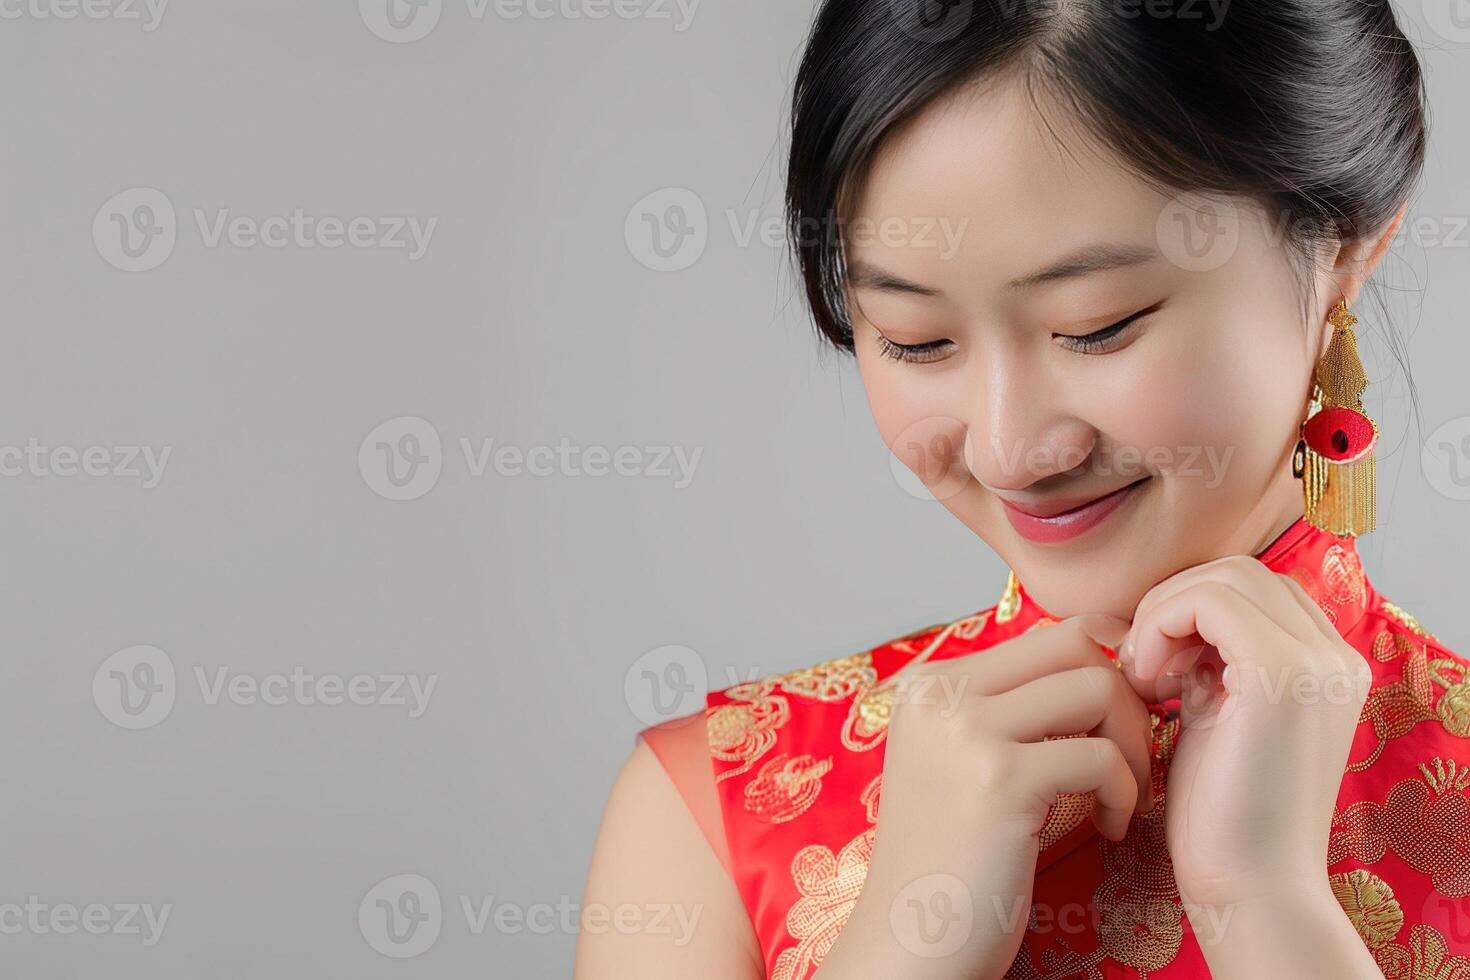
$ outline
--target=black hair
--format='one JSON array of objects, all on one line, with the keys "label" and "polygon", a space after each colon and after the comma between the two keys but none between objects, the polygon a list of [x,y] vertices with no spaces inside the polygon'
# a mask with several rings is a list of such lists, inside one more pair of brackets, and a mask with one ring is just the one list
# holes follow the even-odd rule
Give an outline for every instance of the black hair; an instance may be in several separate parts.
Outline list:
[{"label": "black hair", "polygon": [[1034,105],[1039,90],[1069,109],[1140,178],[1170,193],[1221,193],[1254,199],[1277,221],[1303,295],[1303,321],[1314,297],[1305,284],[1321,246],[1381,230],[1407,200],[1423,169],[1427,136],[1425,85],[1417,55],[1398,25],[1389,0],[821,0],[794,83],[785,206],[788,234],[818,332],[840,350],[853,350],[840,228],[883,138],[939,97],[1010,72],[1020,72]]}]

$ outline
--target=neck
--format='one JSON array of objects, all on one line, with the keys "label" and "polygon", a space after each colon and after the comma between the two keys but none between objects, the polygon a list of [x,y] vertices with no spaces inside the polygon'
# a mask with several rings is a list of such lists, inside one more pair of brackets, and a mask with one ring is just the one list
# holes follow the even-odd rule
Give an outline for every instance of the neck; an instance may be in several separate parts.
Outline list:
[{"label": "neck", "polygon": [[1262,529],[1253,540],[1249,541],[1251,555],[1259,555],[1288,528],[1303,516],[1303,500],[1300,480],[1291,475],[1289,452],[1285,465],[1277,467],[1278,476],[1261,496],[1261,500],[1249,525]]}]

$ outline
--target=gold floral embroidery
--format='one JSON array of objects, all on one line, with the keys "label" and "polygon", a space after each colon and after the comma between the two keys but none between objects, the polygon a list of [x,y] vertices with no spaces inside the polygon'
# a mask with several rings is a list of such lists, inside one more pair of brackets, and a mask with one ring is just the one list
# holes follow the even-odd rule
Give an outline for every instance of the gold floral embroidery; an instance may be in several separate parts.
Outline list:
[{"label": "gold floral embroidery", "polygon": [[716,781],[722,781],[748,771],[756,761],[777,743],[776,731],[789,719],[789,701],[774,692],[775,682],[767,680],[735,685],[724,692],[732,702],[709,709],[707,716],[708,741],[712,755],[722,761],[740,763],[737,767],[718,774]]},{"label": "gold floral embroidery", "polygon": [[1429,675],[1432,682],[1446,689],[1435,704],[1436,716],[1449,733],[1458,737],[1470,737],[1470,681],[1467,677],[1467,668],[1461,661],[1445,658],[1437,658],[1428,664]]},{"label": "gold floral embroidery", "polygon": [[1006,980],[1040,980],[1044,977],[1102,977],[1100,965],[1105,958],[1137,969],[1144,976],[1173,962],[1183,942],[1184,914],[1167,849],[1164,798],[1168,772],[1181,723],[1178,717],[1163,719],[1162,709],[1154,708],[1156,741],[1152,774],[1156,804],[1149,814],[1135,817],[1123,842],[1113,842],[1099,836],[1099,846],[1106,876],[1093,895],[1093,905],[1099,917],[1099,947],[1084,956],[1071,949],[1064,940],[1056,939],[1042,954],[1047,973],[1037,972],[1030,949],[1024,945],[1005,975]]},{"label": "gold floral embroidery", "polygon": [[1324,552],[1321,569],[1322,598],[1338,606],[1344,606],[1362,603],[1366,595],[1365,579],[1359,558],[1355,551],[1338,544],[1333,544]]},{"label": "gold floral embroidery", "polygon": [[790,703],[781,691],[821,701],[838,701],[866,690],[877,679],[870,652],[844,657],[785,674],[733,686],[724,692],[731,703],[709,709],[707,713],[708,740],[713,756],[722,761],[740,763],[737,767],[722,772],[715,779],[721,781],[743,774],[777,744],[777,732],[790,718]]},{"label": "gold floral embroidery", "polygon": [[1302,587],[1334,626],[1338,623],[1343,609],[1350,607],[1361,608],[1366,601],[1367,585],[1359,557],[1354,549],[1333,543],[1324,553],[1316,575],[1301,566],[1294,566],[1286,573]]},{"label": "gold floral embroidery", "polygon": [[791,758],[788,753],[782,753],[767,762],[752,781],[744,788],[745,808],[754,815],[773,824],[789,822],[802,814],[816,801],[822,787],[821,778],[832,769],[832,759],[819,761],[809,754]]},{"label": "gold floral embroidery", "polygon": [[1335,896],[1369,949],[1376,950],[1393,940],[1403,926],[1404,914],[1389,885],[1377,876],[1363,869],[1329,876],[1329,884]]},{"label": "gold floral embroidery", "polygon": [[1060,793],[1048,811],[1045,821],[1039,835],[1039,849],[1043,851],[1050,847],[1078,826],[1090,815],[1092,807],[1092,794]]},{"label": "gold floral embroidery", "polygon": [[1422,646],[1409,637],[1391,630],[1382,630],[1374,639],[1372,645],[1372,654],[1375,659],[1381,662],[1389,662],[1406,654],[1411,655]]},{"label": "gold floral embroidery", "polygon": [[1004,591],[995,609],[995,621],[999,624],[1004,624],[1015,618],[1021,607],[1021,597],[1018,577],[1013,570],[1008,570],[1008,576]]},{"label": "gold floral embroidery", "polygon": [[[787,912],[786,929],[797,942],[779,953],[771,980],[801,980],[818,967],[847,922],[865,881],[875,837],[875,829],[871,826],[850,841],[835,855],[824,845],[810,845],[797,852],[791,866],[791,873],[800,897]],[[881,775],[871,781],[860,796],[869,824],[875,824]]]},{"label": "gold floral embroidery", "polygon": [[1423,778],[1405,779],[1393,786],[1382,804],[1368,799],[1356,802],[1334,816],[1328,854],[1329,867],[1350,856],[1361,864],[1375,864],[1390,850],[1405,864],[1429,876],[1436,892],[1448,897],[1470,896],[1470,798],[1464,791],[1470,784],[1470,768],[1462,768],[1454,761],[1437,758],[1419,766]]},{"label": "gold floral embroidery", "polygon": [[812,667],[805,668],[780,676],[776,681],[782,689],[789,693],[824,702],[841,701],[866,689],[877,680],[870,652],[838,658]]},{"label": "gold floral embroidery", "polygon": [[[790,719],[790,705],[785,695],[790,694],[828,703],[851,699],[852,704],[840,735],[844,746],[854,752],[868,751],[884,741],[893,703],[894,676],[879,684],[871,650],[753,682],[734,686],[724,692],[732,702],[707,710],[710,750],[717,759],[740,764],[718,775],[717,782],[745,773],[777,744],[776,732]],[[928,660],[949,638],[974,639],[990,617],[988,611],[949,623],[937,630],[924,629],[892,644],[897,647],[925,636],[927,643],[905,667]]]},{"label": "gold floral embroidery", "polygon": [[1419,923],[1411,928],[1407,945],[1395,943],[1380,948],[1374,955],[1387,980],[1470,980],[1470,960],[1461,955],[1451,955],[1449,945],[1443,934],[1430,925]]},{"label": "gold floral embroidery", "polygon": [[926,634],[927,642],[909,661],[886,679],[858,692],[841,732],[842,745],[854,753],[868,751],[883,743],[891,716],[897,687],[911,678],[910,669],[929,660],[951,638],[966,640],[973,639],[979,635],[990,618],[990,610],[949,623],[936,633]]},{"label": "gold floral embroidery", "polygon": [[1381,604],[1383,611],[1394,620],[1417,635],[1431,639],[1437,639],[1434,635],[1426,630],[1415,617],[1394,603],[1384,600]]},{"label": "gold floral embroidery", "polygon": [[1109,872],[1094,894],[1094,902],[1101,914],[1099,937],[1106,956],[1143,972],[1162,968],[1174,960],[1182,943],[1184,914],[1167,847],[1164,799],[1168,772],[1181,723],[1177,716],[1159,725],[1153,780],[1156,804],[1149,813],[1134,819],[1125,838],[1118,843],[1099,837],[1104,867]]},{"label": "gold floral embroidery", "polygon": [[1408,641],[1407,656],[1401,642],[1408,638],[1386,630],[1373,638],[1373,657],[1380,661],[1396,660],[1404,654],[1404,669],[1399,679],[1372,689],[1357,723],[1372,723],[1377,742],[1367,757],[1347,765],[1348,773],[1359,773],[1375,763],[1390,741],[1406,734],[1418,724],[1436,716],[1433,706],[1433,689],[1430,685],[1427,652],[1422,642]]}]

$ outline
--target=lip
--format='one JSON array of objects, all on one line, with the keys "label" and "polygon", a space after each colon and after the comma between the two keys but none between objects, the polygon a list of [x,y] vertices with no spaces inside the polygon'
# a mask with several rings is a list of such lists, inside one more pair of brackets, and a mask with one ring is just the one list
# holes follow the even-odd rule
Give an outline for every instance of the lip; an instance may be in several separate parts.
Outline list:
[{"label": "lip", "polygon": [[1149,480],[1145,477],[1110,493],[1064,511],[1047,516],[1039,516],[1029,513],[1002,499],[1007,518],[1018,533],[1029,540],[1041,543],[1050,543],[1069,540],[1082,534],[1101,523],[1131,497],[1133,492]]}]

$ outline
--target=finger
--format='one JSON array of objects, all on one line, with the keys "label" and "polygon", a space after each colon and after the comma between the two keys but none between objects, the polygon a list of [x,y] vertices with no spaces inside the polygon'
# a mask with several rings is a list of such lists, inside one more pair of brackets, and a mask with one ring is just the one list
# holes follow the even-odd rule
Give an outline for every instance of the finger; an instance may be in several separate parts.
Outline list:
[{"label": "finger", "polygon": [[971,679],[972,690],[981,695],[995,694],[1010,690],[1037,678],[1069,669],[1091,665],[1112,666],[1113,660],[1103,647],[1116,648],[1128,631],[1129,621],[1103,614],[1084,614],[1044,627],[1037,628],[996,646],[982,655],[951,661],[954,670]]},{"label": "finger", "polygon": [[1029,757],[1032,785],[1049,805],[1061,793],[1094,793],[1094,805],[1092,817],[1100,833],[1112,840],[1120,840],[1125,836],[1138,800],[1138,785],[1119,745],[1105,737],[1059,739],[1019,746],[1025,759]]},{"label": "finger", "polygon": [[1260,609],[1254,602],[1225,582],[1210,580],[1185,588],[1156,606],[1141,620],[1135,620],[1133,630],[1136,672],[1141,678],[1152,679],[1161,673],[1174,640],[1194,635],[1216,648],[1223,663],[1235,666],[1237,673],[1244,668],[1273,668],[1285,657],[1296,639]]},{"label": "finger", "polygon": [[1147,616],[1152,609],[1186,589],[1205,581],[1218,581],[1229,585],[1251,600],[1290,634],[1304,641],[1313,639],[1318,627],[1308,610],[1304,608],[1279,575],[1252,556],[1238,556],[1225,557],[1188,568],[1157,584],[1141,598],[1133,616],[1134,623]]},{"label": "finger", "polygon": [[1087,734],[1109,739],[1120,746],[1139,786],[1139,800],[1151,803],[1152,765],[1151,717],[1146,707],[1112,666],[1084,666],[1045,676],[985,700],[986,728],[1016,742],[1039,742],[1046,738]]}]

